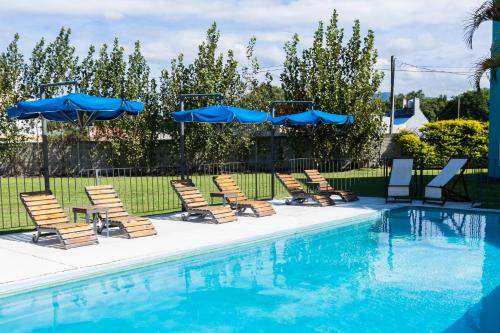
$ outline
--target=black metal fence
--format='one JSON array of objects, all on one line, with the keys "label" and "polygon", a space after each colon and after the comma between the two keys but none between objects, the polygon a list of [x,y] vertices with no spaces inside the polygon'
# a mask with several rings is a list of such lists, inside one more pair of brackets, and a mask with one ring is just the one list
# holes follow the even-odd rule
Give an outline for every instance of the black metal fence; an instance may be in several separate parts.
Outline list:
[{"label": "black metal fence", "polygon": [[[74,206],[88,205],[89,201],[85,194],[85,186],[100,184],[113,184],[129,213],[140,215],[149,215],[162,214],[181,210],[181,203],[170,185],[170,180],[181,178],[177,167],[146,168],[136,167],[134,168],[118,168],[86,169],[74,174],[53,176],[50,180],[51,189],[58,200],[68,212]],[[351,190],[362,196],[370,196],[385,197],[386,187],[392,161],[384,159],[373,161],[362,162],[347,158],[342,159],[322,160],[307,158],[278,161],[274,171],[289,172],[305,184],[306,180],[302,170],[317,168],[328,180],[334,188]],[[209,203],[211,199],[209,193],[217,190],[212,178],[216,175],[224,173],[233,174],[235,180],[250,199],[266,199],[287,197],[286,191],[273,176],[268,164],[251,161],[216,164],[205,164],[189,168],[188,175],[199,188]],[[31,229],[33,225],[19,199],[19,193],[44,190],[44,181],[42,175],[0,175],[0,232],[7,232],[25,229]],[[487,195],[488,181],[485,168],[471,163],[466,172],[468,189],[474,202],[482,202]],[[439,171],[443,167],[425,168],[415,162],[413,182],[413,197],[422,198],[423,188]],[[216,200],[212,203],[221,203]]]}]

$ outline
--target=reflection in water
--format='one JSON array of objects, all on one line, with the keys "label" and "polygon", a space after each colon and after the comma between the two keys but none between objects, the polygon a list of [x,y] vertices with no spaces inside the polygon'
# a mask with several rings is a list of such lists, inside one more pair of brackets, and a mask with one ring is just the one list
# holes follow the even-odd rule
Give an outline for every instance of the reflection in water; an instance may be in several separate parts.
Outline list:
[{"label": "reflection in water", "polygon": [[465,242],[475,243],[478,247],[485,237],[486,216],[484,215],[444,210],[436,210],[430,209],[426,210],[415,208],[411,208],[403,211],[399,210],[392,212],[383,214],[378,223],[374,225],[373,232],[385,232],[395,236],[406,236],[409,234],[415,237],[415,239],[421,238],[442,237],[450,237],[459,236]]},{"label": "reflection in water", "polygon": [[[495,321],[494,305],[498,304],[498,287],[500,283],[500,233],[498,216],[429,209],[395,210],[368,222],[313,234],[304,234],[259,245],[237,252],[222,252],[172,264],[164,264],[58,288],[0,301],[0,327],[6,327],[11,332],[34,331],[80,332],[159,331],[319,331],[412,331],[417,327],[425,331],[466,331],[472,328],[463,324],[473,322],[479,330],[487,331]],[[30,313],[30,321],[25,320],[26,313]]]}]

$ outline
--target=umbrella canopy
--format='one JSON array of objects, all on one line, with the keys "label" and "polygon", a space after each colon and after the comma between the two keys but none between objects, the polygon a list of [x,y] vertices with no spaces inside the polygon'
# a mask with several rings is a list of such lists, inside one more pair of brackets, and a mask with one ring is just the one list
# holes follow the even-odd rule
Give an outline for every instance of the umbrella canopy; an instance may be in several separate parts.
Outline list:
[{"label": "umbrella canopy", "polygon": [[50,121],[67,122],[76,124],[83,127],[95,120],[112,120],[118,118],[124,114],[136,116],[145,108],[143,102],[127,101],[117,98],[109,98],[92,96],[81,93],[71,93],[64,96],[32,101],[20,102],[15,106],[7,109],[9,118],[16,119],[33,119],[40,116]]},{"label": "umbrella canopy", "polygon": [[183,111],[173,112],[172,115],[173,119],[178,122],[190,122],[213,123],[231,123],[233,122],[246,124],[261,123],[268,121],[272,118],[270,114],[266,112],[262,112],[236,107],[220,105],[214,105],[201,108]]},{"label": "umbrella canopy", "polygon": [[354,117],[350,115],[345,115],[333,114],[316,110],[310,110],[301,113],[293,114],[284,116],[276,117],[270,119],[273,125],[283,125],[287,124],[294,125],[314,125],[319,123],[330,124],[352,124],[354,121]]}]

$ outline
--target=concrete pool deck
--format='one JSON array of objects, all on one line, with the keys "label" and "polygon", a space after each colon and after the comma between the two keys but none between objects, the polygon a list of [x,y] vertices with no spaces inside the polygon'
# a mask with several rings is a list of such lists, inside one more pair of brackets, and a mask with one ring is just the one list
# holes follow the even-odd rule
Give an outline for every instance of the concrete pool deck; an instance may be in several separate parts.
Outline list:
[{"label": "concrete pool deck", "polygon": [[[191,254],[196,251],[235,244],[239,244],[287,232],[292,233],[301,229],[327,224],[332,226],[347,219],[378,212],[382,210],[407,205],[405,204],[385,204],[384,198],[361,198],[360,202],[340,203],[331,207],[301,206],[286,206],[282,200],[273,201],[277,214],[269,217],[257,218],[250,216],[239,216],[239,221],[220,225],[200,222],[185,222],[180,219],[180,213],[151,217],[158,232],[157,236],[141,238],[131,240],[116,236],[110,237],[99,236],[99,244],[64,250],[58,247],[58,242],[53,239],[42,239],[37,245],[31,242],[32,232],[0,235],[0,260],[2,264],[0,272],[0,295],[7,294],[22,290],[75,279],[89,275],[102,273],[163,258],[174,257]],[[448,203],[446,208],[463,208],[470,209],[470,204],[460,203]],[[415,201],[413,205],[420,204]]]}]

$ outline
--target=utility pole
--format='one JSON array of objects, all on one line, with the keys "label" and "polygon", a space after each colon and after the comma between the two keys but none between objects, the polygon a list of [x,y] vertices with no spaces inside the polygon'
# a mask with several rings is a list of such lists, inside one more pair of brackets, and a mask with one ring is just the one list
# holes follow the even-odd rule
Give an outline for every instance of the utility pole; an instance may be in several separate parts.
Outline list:
[{"label": "utility pole", "polygon": [[458,99],[457,112],[457,118],[460,119],[460,113],[461,103],[461,99],[459,95]]},{"label": "utility pole", "polygon": [[391,93],[390,91],[391,97],[390,95],[391,101],[390,124],[389,133],[389,134],[393,134],[394,119],[395,107],[395,96],[394,92],[395,72],[395,57],[393,54],[391,57]]}]

